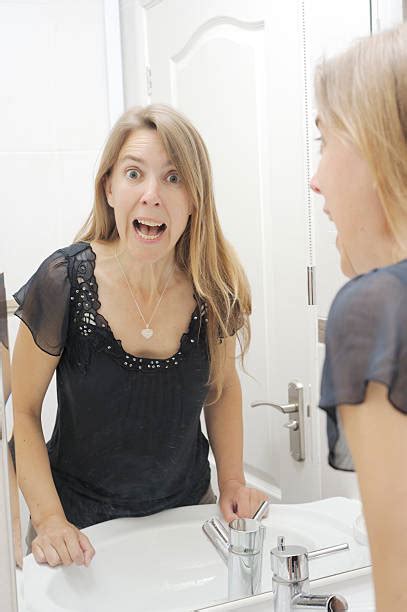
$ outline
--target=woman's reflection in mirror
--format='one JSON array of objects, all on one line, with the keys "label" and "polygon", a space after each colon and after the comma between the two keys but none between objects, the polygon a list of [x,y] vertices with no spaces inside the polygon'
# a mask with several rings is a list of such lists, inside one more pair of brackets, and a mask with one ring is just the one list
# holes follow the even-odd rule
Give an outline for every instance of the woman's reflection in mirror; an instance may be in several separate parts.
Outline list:
[{"label": "woman's reflection in mirror", "polygon": [[[139,517],[176,507],[216,501],[210,485],[208,441],[201,431],[200,418],[203,406],[208,436],[215,459],[220,496],[220,507],[226,521],[251,516],[266,495],[245,485],[242,455],[242,400],[235,355],[238,338],[243,356],[249,344],[250,288],[238,259],[222,233],[215,206],[210,163],[204,141],[189,120],[168,106],[155,105],[127,111],[116,123],[105,146],[96,178],[94,208],[74,243],[51,254],[15,296],[20,323],[12,365],[18,480],[32,516],[29,537],[36,561],[52,565],[89,564],[95,552],[89,538],[80,530],[87,526],[119,517]],[[41,423],[41,412],[45,394],[55,370],[58,400],[56,423],[51,439],[45,444]]]},{"label": "woman's reflection in mirror", "polygon": [[316,71],[317,124],[321,133],[322,144],[320,164],[311,182],[312,189],[324,197],[324,211],[335,224],[342,271],[351,279],[338,293],[329,312],[326,337],[326,354],[322,379],[320,405],[328,414],[329,461],[334,468],[349,470],[356,466],[369,537],[375,585],[377,612],[404,612],[407,608],[407,591],[405,587],[407,572],[407,479],[404,470],[407,436],[407,23],[395,29],[361,40],[340,56],[323,62]]}]

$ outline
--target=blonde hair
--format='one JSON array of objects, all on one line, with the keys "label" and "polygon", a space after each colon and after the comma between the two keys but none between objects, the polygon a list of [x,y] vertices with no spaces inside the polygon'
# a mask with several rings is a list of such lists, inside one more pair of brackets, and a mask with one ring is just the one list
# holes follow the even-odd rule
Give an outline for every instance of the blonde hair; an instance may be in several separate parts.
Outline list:
[{"label": "blonde hair", "polygon": [[317,68],[315,78],[315,87],[318,111],[322,124],[335,131],[338,136],[350,140],[359,150],[362,156],[367,162],[373,175],[377,192],[389,227],[399,250],[405,252],[407,245],[407,22],[397,28],[358,40],[351,48],[336,57],[322,62]]},{"label": "blonde hair", "polygon": [[133,108],[124,113],[115,124],[106,143],[95,180],[95,192],[93,210],[75,240],[89,241],[98,240],[112,241],[118,238],[113,210],[108,204],[105,192],[105,182],[118,158],[120,151],[126,140],[135,130],[142,129],[156,130],[169,157],[176,167],[181,176],[193,205],[193,210],[186,227],[175,248],[175,256],[178,267],[187,273],[199,298],[207,304],[207,336],[210,365],[209,384],[214,387],[213,403],[220,398],[223,384],[223,368],[225,357],[225,342],[220,352],[220,339],[234,334],[237,330],[242,363],[250,341],[249,316],[251,312],[251,299],[248,281],[235,253],[223,235],[216,210],[213,190],[212,173],[208,153],[203,139],[187,118],[172,108],[164,105],[153,104],[143,108]]}]

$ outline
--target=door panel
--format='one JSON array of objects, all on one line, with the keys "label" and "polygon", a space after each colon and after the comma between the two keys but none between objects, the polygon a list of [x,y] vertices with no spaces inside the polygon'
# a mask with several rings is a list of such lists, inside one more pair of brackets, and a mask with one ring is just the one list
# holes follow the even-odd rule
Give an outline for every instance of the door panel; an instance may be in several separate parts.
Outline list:
[{"label": "door panel", "polygon": [[[253,295],[252,342],[246,365],[249,376],[241,372],[245,429],[245,467],[248,480],[265,486],[276,499],[292,500],[318,497],[313,461],[308,458],[302,463],[294,462],[289,451],[289,432],[282,426],[288,418],[267,407],[250,408],[251,401],[261,398],[283,403],[287,401],[287,387],[291,379],[299,378],[308,386],[309,324],[306,288],[306,247],[302,137],[303,127],[302,71],[299,33],[300,17],[296,3],[288,3],[289,8],[275,7],[268,0],[226,2],[164,1],[146,9],[146,35],[152,82],[152,102],[169,102],[190,117],[202,134],[208,146],[213,166],[216,198],[220,217],[226,236],[236,248],[250,280]],[[292,115],[290,121],[280,120],[288,111]],[[299,143],[294,152],[290,142]]]},{"label": "door panel", "polygon": [[[264,488],[277,500],[288,502],[318,499],[321,494],[320,419],[318,408],[317,306],[308,306],[307,265],[313,265],[312,211],[307,210],[309,173],[308,111],[306,89],[310,75],[304,44],[306,27],[303,9],[314,2],[262,0],[205,0],[157,0],[138,3],[144,10],[141,21],[144,25],[145,55],[151,71],[151,102],[170,103],[186,114],[203,134],[212,160],[217,205],[224,232],[237,251],[249,277],[253,294],[252,342],[246,364],[249,375],[241,372],[245,433],[245,467],[248,481]],[[289,382],[296,379],[303,383],[305,408],[304,418],[306,456],[303,462],[296,462],[290,454],[288,430],[283,427],[288,417],[269,407],[250,408],[251,401],[261,399],[281,404],[287,403]]]}]

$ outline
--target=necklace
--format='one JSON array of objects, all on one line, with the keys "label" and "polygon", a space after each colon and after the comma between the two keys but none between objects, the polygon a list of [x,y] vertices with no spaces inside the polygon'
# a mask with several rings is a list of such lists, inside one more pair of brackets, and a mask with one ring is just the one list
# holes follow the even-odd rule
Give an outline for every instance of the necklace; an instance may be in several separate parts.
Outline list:
[{"label": "necklace", "polygon": [[146,327],[140,331],[141,335],[146,339],[150,339],[153,335],[154,331],[150,326],[152,320],[160,304],[169,282],[175,267],[175,263],[172,268],[166,282],[163,290],[159,298],[151,316],[149,321],[147,322],[141,310],[133,291],[126,274],[121,263],[116,250],[115,253],[116,260],[118,264],[122,274],[127,284],[128,288],[133,300],[144,323]]}]

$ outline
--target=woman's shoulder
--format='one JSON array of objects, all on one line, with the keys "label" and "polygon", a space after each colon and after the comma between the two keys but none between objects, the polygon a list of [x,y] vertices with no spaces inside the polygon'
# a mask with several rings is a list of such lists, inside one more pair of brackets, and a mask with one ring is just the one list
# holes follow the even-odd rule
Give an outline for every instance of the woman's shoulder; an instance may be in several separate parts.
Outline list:
[{"label": "woman's shoulder", "polygon": [[348,310],[356,306],[368,303],[378,306],[382,303],[387,305],[391,300],[402,299],[407,300],[407,259],[403,261],[389,266],[375,269],[365,274],[360,275],[347,282],[338,292],[333,302],[332,310]]},{"label": "woman's shoulder", "polygon": [[81,242],[72,244],[55,250],[42,261],[30,278],[26,283],[14,296],[16,298],[21,295],[22,290],[26,291],[29,287],[42,286],[52,287],[56,290],[61,284],[65,284],[70,275],[69,269],[72,269],[71,261],[78,255],[82,253],[85,254],[90,253],[84,258],[92,258],[92,252],[89,243]]},{"label": "woman's shoulder", "polygon": [[65,268],[67,272],[72,268],[72,262],[79,257],[81,261],[86,260],[93,260],[94,256],[90,244],[86,242],[77,242],[64,247],[58,248],[43,260],[38,269],[38,271],[51,273],[57,269],[61,268]]},{"label": "woman's shoulder", "polygon": [[81,242],[76,242],[64,247],[57,249],[51,256],[57,257],[62,255],[67,258],[74,257],[80,253],[87,252],[91,253],[92,250],[89,242],[79,241]]},{"label": "woman's shoulder", "polygon": [[360,275],[347,282],[338,292],[331,306],[328,318],[328,326],[332,329],[349,329],[349,326],[363,328],[367,326],[371,328],[385,319],[392,319],[397,322],[400,318],[407,323],[407,259],[392,265],[375,269],[365,274]]}]

